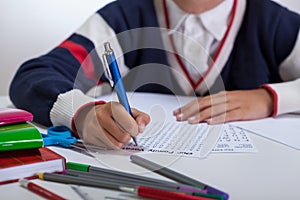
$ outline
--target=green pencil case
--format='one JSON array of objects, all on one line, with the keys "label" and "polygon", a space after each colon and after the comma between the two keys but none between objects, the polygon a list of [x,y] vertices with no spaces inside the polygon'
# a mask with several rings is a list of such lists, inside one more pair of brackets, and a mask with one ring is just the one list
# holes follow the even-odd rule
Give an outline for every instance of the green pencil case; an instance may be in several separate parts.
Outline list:
[{"label": "green pencil case", "polygon": [[40,133],[37,128],[32,125],[28,123],[20,123],[16,124],[13,124],[4,126],[0,126],[0,151],[4,151],[21,149],[38,148],[43,146],[43,139]]}]

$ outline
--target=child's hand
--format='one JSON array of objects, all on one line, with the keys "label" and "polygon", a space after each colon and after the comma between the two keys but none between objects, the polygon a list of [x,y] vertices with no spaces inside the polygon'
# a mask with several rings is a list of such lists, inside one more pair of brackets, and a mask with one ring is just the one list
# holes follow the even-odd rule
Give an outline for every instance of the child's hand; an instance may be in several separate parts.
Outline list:
[{"label": "child's hand", "polygon": [[85,117],[80,119],[84,119],[83,122],[80,135],[83,140],[87,143],[99,146],[104,147],[115,149],[119,149],[126,143],[128,143],[131,138],[136,136],[143,131],[145,127],[150,121],[150,116],[138,110],[133,108],[131,109],[133,117],[128,113],[122,105],[116,102],[109,102],[109,103],[98,105],[94,107],[87,113]]},{"label": "child's hand", "polygon": [[273,112],[273,95],[267,90],[262,88],[260,89],[250,90],[228,91],[219,92],[219,93],[201,98],[199,98],[178,109],[174,111],[174,115],[178,121],[187,121],[192,124],[202,122],[206,122],[210,124],[217,124],[232,121],[247,120],[251,120],[263,118],[271,116]]}]

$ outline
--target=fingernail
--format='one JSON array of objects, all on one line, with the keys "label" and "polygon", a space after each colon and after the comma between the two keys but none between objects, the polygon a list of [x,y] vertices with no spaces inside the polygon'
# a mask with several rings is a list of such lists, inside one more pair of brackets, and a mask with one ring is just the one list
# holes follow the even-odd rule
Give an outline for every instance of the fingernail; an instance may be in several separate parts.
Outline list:
[{"label": "fingernail", "polygon": [[213,123],[213,119],[211,118],[206,120],[205,120],[208,124],[212,124]]},{"label": "fingernail", "polygon": [[188,122],[191,123],[193,123],[197,121],[196,117],[194,116],[189,118],[188,117]]},{"label": "fingernail", "polygon": [[177,119],[181,120],[183,118],[183,114],[181,112],[180,114],[176,115]]}]

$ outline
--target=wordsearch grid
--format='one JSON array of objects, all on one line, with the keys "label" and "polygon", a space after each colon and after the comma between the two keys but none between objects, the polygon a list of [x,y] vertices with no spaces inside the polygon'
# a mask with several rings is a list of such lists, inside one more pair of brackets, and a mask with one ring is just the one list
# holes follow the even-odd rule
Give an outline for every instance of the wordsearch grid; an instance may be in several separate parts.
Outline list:
[{"label": "wordsearch grid", "polygon": [[164,123],[158,122],[153,122],[146,128],[144,132],[137,137],[137,141],[139,146],[135,146],[132,142],[128,144],[123,147],[124,150],[133,150],[146,152],[153,153],[165,154],[170,155],[180,155],[185,156],[200,157],[201,150],[204,139],[207,137],[209,130],[208,126],[204,124],[200,124],[194,125],[179,123],[168,122]]},{"label": "wordsearch grid", "polygon": [[[156,153],[170,155],[177,155],[193,157],[200,157],[201,149],[205,140],[209,133],[209,125],[203,123],[194,125],[170,122],[163,123],[159,122],[153,122],[145,129],[144,133],[140,134],[137,138],[138,146],[137,146],[132,143],[127,144],[123,148],[123,150],[131,150],[144,152],[151,153]],[[255,146],[244,129],[230,125],[224,123],[224,129],[215,146],[211,151],[215,153],[230,152],[257,152]]]},{"label": "wordsearch grid", "polygon": [[237,152],[235,153],[242,152],[257,152],[257,149],[251,139],[248,135],[248,133],[246,130],[236,126],[228,125],[224,130],[212,152],[216,153],[221,152]]}]

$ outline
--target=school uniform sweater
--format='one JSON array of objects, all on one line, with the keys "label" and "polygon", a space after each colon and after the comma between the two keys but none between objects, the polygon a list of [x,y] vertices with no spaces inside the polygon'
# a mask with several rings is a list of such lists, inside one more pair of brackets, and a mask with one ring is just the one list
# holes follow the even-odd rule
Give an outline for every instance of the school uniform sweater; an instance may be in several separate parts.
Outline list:
[{"label": "school uniform sweater", "polygon": [[207,72],[196,82],[191,82],[186,74],[178,76],[178,72],[173,71],[172,65],[176,65],[175,52],[169,49],[170,45],[165,37],[166,33],[165,29],[158,29],[168,27],[165,18],[165,8],[162,0],[117,0],[102,8],[92,16],[73,34],[58,46],[48,53],[24,63],[17,72],[10,87],[10,97],[15,106],[29,111],[34,114],[34,120],[44,125],[63,125],[71,127],[73,118],[78,109],[91,102],[96,101],[94,95],[90,96],[85,95],[92,87],[105,84],[107,80],[102,66],[101,57],[104,42],[109,41],[114,48],[121,72],[124,77],[124,83],[127,90],[132,91],[169,93],[183,95],[187,93],[182,85],[186,85],[198,95],[203,95],[215,93],[221,90],[255,89],[263,85],[274,94],[274,116],[285,113],[300,111],[300,44],[299,35],[300,19],[299,15],[269,0],[235,0],[231,19],[226,33],[219,47]]}]

